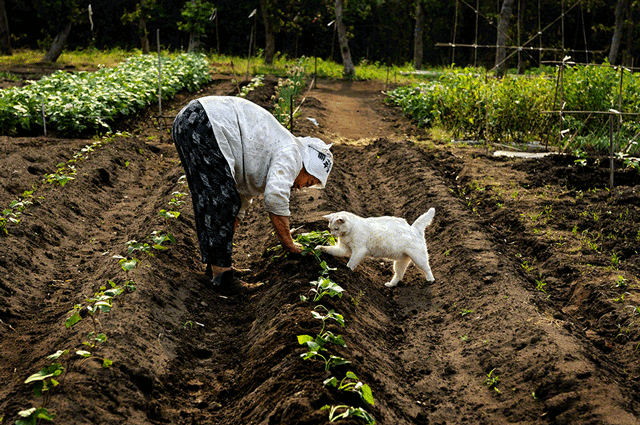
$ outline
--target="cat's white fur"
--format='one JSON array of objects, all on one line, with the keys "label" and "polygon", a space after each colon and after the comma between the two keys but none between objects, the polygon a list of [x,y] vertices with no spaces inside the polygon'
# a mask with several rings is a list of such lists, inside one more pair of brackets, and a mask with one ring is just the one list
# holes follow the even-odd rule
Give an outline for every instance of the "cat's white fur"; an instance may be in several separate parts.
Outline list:
[{"label": "cat's white fur", "polygon": [[425,274],[427,281],[435,281],[429,263],[427,247],[424,235],[425,228],[431,223],[435,214],[435,208],[430,208],[426,213],[422,215],[410,226],[405,219],[386,216],[382,217],[362,218],[352,213],[343,211],[325,215],[328,220],[331,234],[339,240],[335,246],[317,246],[316,248],[336,257],[350,257],[347,265],[352,271],[366,257],[394,260],[394,275],[391,281],[384,284],[388,287],[394,287],[402,279],[409,264],[413,261]]}]

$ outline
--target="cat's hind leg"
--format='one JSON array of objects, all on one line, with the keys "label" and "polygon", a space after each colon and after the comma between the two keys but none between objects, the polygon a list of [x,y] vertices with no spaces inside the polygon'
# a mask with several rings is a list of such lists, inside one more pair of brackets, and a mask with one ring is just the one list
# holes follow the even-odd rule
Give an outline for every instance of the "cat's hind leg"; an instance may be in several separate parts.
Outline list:
[{"label": "cat's hind leg", "polygon": [[425,273],[426,280],[432,283],[435,279],[430,268],[427,250],[419,252],[413,252],[409,253],[410,258],[416,265],[419,268]]},{"label": "cat's hind leg", "polygon": [[384,284],[387,287],[395,287],[398,283],[403,277],[408,266],[412,260],[408,255],[403,255],[400,259],[396,260],[393,265],[394,273],[392,280]]}]

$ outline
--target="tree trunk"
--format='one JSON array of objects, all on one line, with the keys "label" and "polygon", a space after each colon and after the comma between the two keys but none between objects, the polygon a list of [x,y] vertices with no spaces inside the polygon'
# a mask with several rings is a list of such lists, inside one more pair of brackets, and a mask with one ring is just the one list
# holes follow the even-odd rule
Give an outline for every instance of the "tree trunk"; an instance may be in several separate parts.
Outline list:
[{"label": "tree trunk", "polygon": [[267,4],[267,0],[260,0],[260,6],[262,14],[265,31],[265,44],[264,61],[266,65],[272,65],[275,54],[275,35],[273,31],[273,24],[271,20],[272,18]]},{"label": "tree trunk", "polygon": [[142,52],[144,54],[150,54],[150,48],[147,29],[146,25],[146,21],[141,12],[138,26]]},{"label": "tree trunk", "polygon": [[422,0],[417,0],[416,13],[416,21],[414,33],[414,52],[413,65],[415,70],[422,70],[423,51],[424,17],[424,11],[422,5]]},{"label": "tree trunk", "polygon": [[343,75],[346,77],[351,77],[355,76],[355,68],[353,64],[348,44],[347,32],[343,20],[343,0],[335,0],[335,9],[336,21],[335,23],[338,35],[338,39],[343,63]]},{"label": "tree trunk", "polygon": [[63,30],[56,35],[50,48],[43,58],[41,62],[56,62],[61,54],[65,45],[69,35],[72,27],[72,23],[70,21]]},{"label": "tree trunk", "polygon": [[615,23],[614,30],[611,42],[611,46],[608,58],[610,64],[615,64],[618,54],[620,46],[622,36],[622,32],[624,24],[624,19],[625,13],[629,5],[629,0],[618,0],[615,10]]},{"label": "tree trunk", "polygon": [[507,69],[506,56],[506,47],[509,38],[508,35],[513,6],[515,0],[504,0],[501,8],[497,31],[496,63],[496,69],[499,75],[504,75]]},{"label": "tree trunk", "polygon": [[10,41],[10,32],[4,2],[4,0],[0,0],[0,54],[5,55],[11,55],[12,51]]},{"label": "tree trunk", "polygon": [[192,53],[198,51],[200,47],[200,36],[195,31],[191,31],[190,33],[188,49],[188,53]]}]

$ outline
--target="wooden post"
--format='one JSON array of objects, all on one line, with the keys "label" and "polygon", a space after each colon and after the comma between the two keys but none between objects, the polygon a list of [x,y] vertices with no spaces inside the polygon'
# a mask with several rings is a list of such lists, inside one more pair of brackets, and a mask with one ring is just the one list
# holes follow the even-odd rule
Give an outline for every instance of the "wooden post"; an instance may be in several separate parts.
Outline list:
[{"label": "wooden post", "polygon": [[610,129],[609,133],[610,137],[610,171],[609,188],[612,189],[614,188],[614,174],[613,153],[614,149],[613,148],[614,144],[613,139],[613,123],[614,115],[610,113],[609,118],[609,125]]},{"label": "wooden post", "polygon": [[293,128],[294,124],[293,125],[294,106],[294,99],[293,95],[290,95],[290,114],[289,127],[291,132],[293,132]]},{"label": "wooden post", "polygon": [[45,137],[47,134],[46,126],[45,109],[44,98],[42,98],[41,111],[42,109],[42,120],[44,132]]},{"label": "wooden post", "polygon": [[158,105],[159,111],[158,120],[160,127],[161,132],[163,131],[162,118],[162,78],[161,57],[160,34],[160,29],[157,29],[157,44],[158,66]]}]

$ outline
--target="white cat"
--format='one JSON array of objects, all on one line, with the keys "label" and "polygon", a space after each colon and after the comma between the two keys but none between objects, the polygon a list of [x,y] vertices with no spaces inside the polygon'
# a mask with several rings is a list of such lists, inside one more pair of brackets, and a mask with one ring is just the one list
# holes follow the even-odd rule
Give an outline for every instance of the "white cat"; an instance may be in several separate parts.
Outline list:
[{"label": "white cat", "polygon": [[435,208],[430,208],[426,213],[422,215],[410,226],[405,219],[394,217],[383,217],[363,218],[345,211],[324,215],[329,221],[330,233],[339,240],[335,246],[317,246],[316,248],[336,257],[350,257],[347,265],[352,271],[366,257],[394,260],[394,275],[391,281],[385,283],[385,287],[394,287],[402,279],[409,264],[413,261],[425,274],[427,280],[431,282],[434,278],[429,264],[427,248],[424,233],[425,229],[432,221],[435,214]]}]

